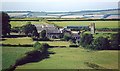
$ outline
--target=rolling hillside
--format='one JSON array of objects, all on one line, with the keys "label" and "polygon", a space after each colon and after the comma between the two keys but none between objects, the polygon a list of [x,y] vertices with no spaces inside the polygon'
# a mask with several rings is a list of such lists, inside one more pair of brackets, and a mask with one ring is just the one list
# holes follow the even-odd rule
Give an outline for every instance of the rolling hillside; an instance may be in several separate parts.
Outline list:
[{"label": "rolling hillside", "polygon": [[120,9],[109,9],[105,10],[90,10],[80,11],[66,12],[41,12],[43,11],[39,12],[25,11],[7,11],[7,12],[10,16],[11,17],[19,18],[30,17],[35,17],[50,18],[78,18],[93,19],[118,19],[119,17],[117,16],[120,16],[120,14],[118,14],[118,12]]}]

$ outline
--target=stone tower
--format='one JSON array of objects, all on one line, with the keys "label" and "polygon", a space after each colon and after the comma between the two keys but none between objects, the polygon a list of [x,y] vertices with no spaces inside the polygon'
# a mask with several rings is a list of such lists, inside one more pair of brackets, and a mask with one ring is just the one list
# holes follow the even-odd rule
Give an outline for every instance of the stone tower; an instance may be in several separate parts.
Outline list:
[{"label": "stone tower", "polygon": [[91,23],[90,26],[91,35],[92,34],[96,33],[95,32],[95,23]]}]

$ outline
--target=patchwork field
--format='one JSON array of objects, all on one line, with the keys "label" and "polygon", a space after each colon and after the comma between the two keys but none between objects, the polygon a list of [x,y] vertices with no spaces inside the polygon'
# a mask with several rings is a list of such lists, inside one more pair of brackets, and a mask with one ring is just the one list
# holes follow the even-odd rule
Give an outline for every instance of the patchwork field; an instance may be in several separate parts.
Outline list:
[{"label": "patchwork field", "polygon": [[[91,51],[81,48],[52,48],[48,50],[55,53],[56,54],[52,54],[51,53],[50,58],[42,60],[42,61],[35,63],[30,63],[17,67],[17,69],[92,69],[92,65],[96,65],[96,69],[98,66],[98,68],[100,67],[104,69],[118,69],[118,52],[117,50],[111,51],[112,50],[96,51]],[[86,64],[86,63],[90,63],[91,65],[91,66]]]},{"label": "patchwork field", "polygon": [[[50,58],[42,60],[42,61],[34,63],[30,63],[17,67],[17,69],[92,69],[92,66],[90,65],[96,66],[96,68],[111,69],[118,69],[118,52],[120,51],[114,50],[110,50],[96,51],[92,51],[85,49],[78,47],[80,48],[69,48],[68,46],[71,44],[70,42],[62,41],[38,41],[41,43],[47,43],[51,46],[67,46],[67,47],[68,48],[50,48],[49,50],[50,52],[54,52],[56,54],[52,54],[51,53]],[[29,51],[33,50],[33,48],[19,47],[2,47],[2,52],[3,65],[3,69],[7,68],[11,65],[15,63],[16,59],[20,58],[21,57],[25,55],[23,54]],[[59,22],[50,22],[62,27],[71,26],[87,26],[91,23],[96,23],[96,28],[118,28],[118,21],[61,21],[63,22],[57,21]],[[25,37],[21,37],[23,38],[17,37],[19,38],[4,38],[7,40],[1,41],[0,40],[0,44],[5,44],[20,45],[29,44],[33,44],[36,42],[31,39],[33,38]],[[27,22],[19,22],[21,21],[16,22],[12,21],[10,23],[12,27],[19,27],[23,25],[27,24]],[[100,32],[101,34],[94,35],[94,37],[104,36],[107,37],[107,36],[110,37],[110,35],[106,34]],[[46,22],[30,22],[33,24],[43,24]],[[112,32],[115,33],[117,32]]]},{"label": "patchwork field", "polygon": [[23,54],[29,51],[33,50],[33,48],[19,47],[2,47],[2,65],[3,69],[5,69],[9,67],[10,67],[10,65],[14,64],[16,60],[17,59],[22,57],[23,56],[25,55]]}]

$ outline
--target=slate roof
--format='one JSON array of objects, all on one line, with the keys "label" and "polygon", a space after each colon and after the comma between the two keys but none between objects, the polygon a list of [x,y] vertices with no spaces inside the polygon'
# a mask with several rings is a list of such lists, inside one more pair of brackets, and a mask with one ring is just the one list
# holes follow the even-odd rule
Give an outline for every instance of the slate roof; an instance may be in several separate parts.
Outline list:
[{"label": "slate roof", "polygon": [[38,32],[41,32],[42,30],[46,30],[47,33],[61,33],[61,32],[57,27],[52,24],[34,24],[36,27]]}]

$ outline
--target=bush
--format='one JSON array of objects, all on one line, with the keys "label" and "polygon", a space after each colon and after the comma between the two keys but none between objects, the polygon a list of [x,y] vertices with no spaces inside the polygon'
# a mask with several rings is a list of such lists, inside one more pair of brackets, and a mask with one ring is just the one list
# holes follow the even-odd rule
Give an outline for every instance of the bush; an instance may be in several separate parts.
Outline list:
[{"label": "bush", "polygon": [[46,37],[47,38],[31,38],[35,41],[50,41],[50,39]]},{"label": "bush", "polygon": [[120,43],[118,42],[120,42],[119,38],[120,40],[119,35],[120,34],[113,34],[111,35],[110,44],[111,48],[109,49],[120,49],[120,45],[119,47]]},{"label": "bush", "polygon": [[83,47],[87,47],[86,46],[91,44],[93,40],[93,35],[91,34],[83,34],[80,40],[80,45],[82,45]]},{"label": "bush", "polygon": [[80,47],[77,45],[69,45],[69,47]]},{"label": "bush", "polygon": [[39,49],[41,48],[41,45],[38,41],[34,43],[36,44],[33,45],[34,48],[38,50]]},{"label": "bush", "polygon": [[49,44],[45,43],[44,42],[41,46],[41,47],[40,51],[41,49],[43,53],[46,53],[49,47],[50,47]]},{"label": "bush", "polygon": [[92,45],[93,45],[92,49],[99,50],[106,50],[110,48],[110,46],[108,38],[100,37],[99,37],[94,40]]}]

